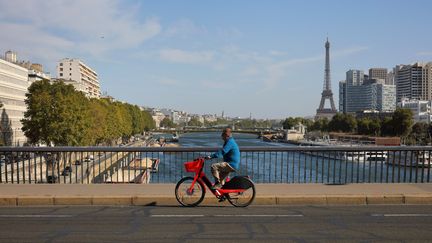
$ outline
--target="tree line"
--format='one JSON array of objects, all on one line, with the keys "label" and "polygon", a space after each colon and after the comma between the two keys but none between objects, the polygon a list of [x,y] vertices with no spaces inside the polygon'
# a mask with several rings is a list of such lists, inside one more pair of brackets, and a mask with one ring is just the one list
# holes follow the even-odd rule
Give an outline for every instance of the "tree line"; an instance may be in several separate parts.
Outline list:
[{"label": "tree line", "polygon": [[111,100],[107,98],[87,98],[83,92],[76,91],[72,85],[67,85],[61,81],[52,83],[47,80],[42,80],[33,83],[29,88],[25,101],[27,108],[22,121],[23,125],[22,129],[27,137],[29,144],[41,144],[61,146],[79,146],[102,145],[111,145],[120,139],[126,140],[132,136],[154,128],[155,124],[149,112],[141,110],[138,106]]},{"label": "tree line", "polygon": [[357,118],[350,114],[337,113],[331,120],[325,119],[312,120],[299,117],[290,117],[285,119],[281,123],[286,130],[300,123],[306,126],[308,132],[318,131],[321,132],[339,132],[373,136],[397,136],[401,137],[405,144],[409,144],[426,145],[431,143],[432,131],[432,127],[430,124],[422,122],[418,122],[414,124],[412,110],[399,108],[391,115],[383,118],[368,118],[370,117]]}]

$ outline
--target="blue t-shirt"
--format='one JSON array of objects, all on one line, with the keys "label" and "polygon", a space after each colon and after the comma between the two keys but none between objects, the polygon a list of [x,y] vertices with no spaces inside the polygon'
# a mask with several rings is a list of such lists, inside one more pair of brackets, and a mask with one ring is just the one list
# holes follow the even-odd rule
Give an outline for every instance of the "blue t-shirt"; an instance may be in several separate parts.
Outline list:
[{"label": "blue t-shirt", "polygon": [[237,170],[238,170],[240,162],[240,151],[238,146],[234,139],[235,138],[230,137],[224,144],[222,149],[221,149],[216,153],[215,153],[210,157],[215,158],[223,158],[224,162],[228,162],[230,166]]}]

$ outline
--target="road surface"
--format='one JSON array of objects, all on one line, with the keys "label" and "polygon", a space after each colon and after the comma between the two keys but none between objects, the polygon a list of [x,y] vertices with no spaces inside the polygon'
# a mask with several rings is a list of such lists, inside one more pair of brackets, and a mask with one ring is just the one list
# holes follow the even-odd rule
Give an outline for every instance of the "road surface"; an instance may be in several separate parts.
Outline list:
[{"label": "road surface", "polygon": [[408,206],[269,206],[252,206],[248,208],[220,207],[202,207],[192,208],[170,207],[28,207],[0,208],[0,242],[201,242],[205,241],[230,242],[286,242],[361,241],[430,241],[432,237],[432,206]]}]

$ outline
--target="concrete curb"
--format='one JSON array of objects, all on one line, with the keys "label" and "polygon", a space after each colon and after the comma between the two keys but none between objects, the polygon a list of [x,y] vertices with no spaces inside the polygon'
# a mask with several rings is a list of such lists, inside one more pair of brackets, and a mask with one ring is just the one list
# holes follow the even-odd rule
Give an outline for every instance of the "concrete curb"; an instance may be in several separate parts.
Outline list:
[{"label": "concrete curb", "polygon": [[50,205],[54,205],[54,197],[48,196],[25,196],[21,197],[17,197],[17,204],[15,205],[22,206],[35,206]]},{"label": "concrete curb", "polygon": [[[408,194],[380,195],[376,194],[370,195],[360,195],[304,195],[282,196],[260,196],[256,197],[252,205],[402,205],[407,204],[432,205],[432,194]],[[17,196],[13,196],[5,195],[0,197],[0,206],[39,206],[62,205],[105,205],[150,206],[178,206],[179,204],[173,196],[145,196],[141,195],[137,196]],[[227,202],[219,203],[216,198],[206,197],[200,205],[216,205],[220,206],[229,205]]]},{"label": "concrete curb", "polygon": [[405,204],[405,199],[404,195],[400,194],[401,195],[367,195],[366,198],[366,202],[368,205],[393,204]]}]

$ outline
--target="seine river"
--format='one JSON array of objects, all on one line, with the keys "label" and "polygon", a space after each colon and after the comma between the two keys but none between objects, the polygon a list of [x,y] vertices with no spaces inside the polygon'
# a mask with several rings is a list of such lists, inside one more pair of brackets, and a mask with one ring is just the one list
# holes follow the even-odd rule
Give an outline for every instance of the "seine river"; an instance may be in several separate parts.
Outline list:
[{"label": "seine river", "polygon": [[[240,169],[236,174],[249,175],[256,183],[322,183],[335,184],[371,182],[414,182],[416,177],[420,183],[422,176],[425,182],[428,176],[431,181],[429,168],[422,169],[413,167],[393,166],[387,164],[389,158],[385,161],[372,161],[360,162],[325,158],[317,154],[313,155],[296,152],[242,152],[241,157]],[[145,156],[160,158],[159,171],[152,174],[151,181],[159,183],[174,183],[184,176],[192,174],[184,172],[183,165],[184,162],[193,160],[194,158],[211,154],[210,152],[206,153],[190,152],[184,152],[180,153],[154,153]],[[181,134],[179,138],[179,145],[186,148],[201,147],[221,147],[223,143],[219,132],[213,132],[209,133],[193,133]],[[272,143],[264,142],[253,134],[234,134],[233,136],[240,147],[251,146],[276,146],[283,147],[295,145],[280,143]],[[206,174],[211,177],[209,168],[211,163],[218,162],[214,159],[207,162],[205,169]],[[169,137],[170,135],[160,135]]]}]

